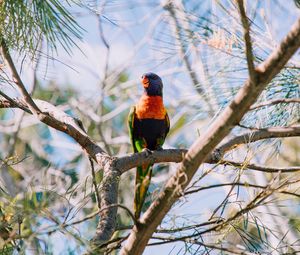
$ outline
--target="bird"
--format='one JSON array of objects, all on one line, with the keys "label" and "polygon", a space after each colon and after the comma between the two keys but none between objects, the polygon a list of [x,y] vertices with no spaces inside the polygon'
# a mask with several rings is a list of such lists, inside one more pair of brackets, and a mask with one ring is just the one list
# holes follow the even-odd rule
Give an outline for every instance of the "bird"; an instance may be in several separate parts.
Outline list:
[{"label": "bird", "polygon": [[[128,117],[128,124],[129,134],[132,146],[135,153],[145,151],[148,153],[155,150],[162,150],[162,146],[169,131],[170,127],[170,122],[169,117],[163,102],[163,83],[161,78],[156,73],[149,72],[142,75],[141,80],[144,90],[144,92],[137,104],[131,107]],[[151,179],[153,164],[144,164],[137,167],[135,185],[134,208],[134,215],[137,220],[140,216],[147,192]]]}]

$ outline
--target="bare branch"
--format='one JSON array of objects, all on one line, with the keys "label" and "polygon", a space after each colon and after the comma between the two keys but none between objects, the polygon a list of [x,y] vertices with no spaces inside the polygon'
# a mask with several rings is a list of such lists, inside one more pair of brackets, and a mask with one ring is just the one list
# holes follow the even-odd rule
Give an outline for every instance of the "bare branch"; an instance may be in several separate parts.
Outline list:
[{"label": "bare branch", "polygon": [[[45,117],[41,121],[51,127],[55,129],[63,132],[67,134],[72,137],[75,141],[79,143],[82,147],[100,166],[105,164],[107,158],[110,158],[98,145],[93,142],[80,126],[80,121],[72,117],[51,104],[47,102],[42,100],[34,99],[34,102],[43,113]],[[18,99],[12,99],[8,97],[8,100],[0,100],[0,108],[19,108],[27,112],[32,114],[31,110],[27,109],[29,108],[22,100]]]},{"label": "bare branch", "polygon": [[193,238],[187,237],[183,239],[174,237],[160,237],[156,236],[151,239],[153,239],[164,240],[160,242],[154,242],[147,245],[150,246],[151,246],[164,244],[181,241],[181,242],[185,242],[189,243],[194,244],[212,249],[218,250],[222,252],[229,252],[230,254],[249,255],[253,255],[253,253],[251,252],[246,251],[242,249],[238,249],[237,247],[230,248],[218,246],[218,245],[210,243],[205,243],[198,240],[200,239],[197,238]]},{"label": "bare branch", "polygon": [[288,173],[299,172],[300,170],[300,166],[282,168],[278,167],[272,167],[264,166],[242,162],[238,162],[226,160],[223,160],[218,163],[220,164],[237,167],[245,169],[245,168],[253,170],[258,171],[269,173]]},{"label": "bare branch", "polygon": [[[40,108],[43,113],[43,117],[39,119],[46,124],[69,135],[82,146],[83,150],[100,165],[101,169],[103,169],[104,175],[101,187],[101,201],[100,206],[107,209],[99,211],[100,220],[97,229],[95,238],[100,243],[109,240],[115,229],[117,208],[108,206],[117,203],[117,195],[119,178],[120,172],[113,166],[114,159],[106,153],[95,143],[94,143],[84,131],[79,120],[76,119],[70,116],[49,103],[41,100],[34,100],[34,105],[37,105],[39,110]],[[20,106],[9,101],[9,102],[13,107]],[[28,107],[31,111],[35,109],[27,103]],[[32,100],[30,96],[30,100]]]},{"label": "bare branch", "polygon": [[300,103],[300,99],[298,98],[284,98],[280,99],[277,99],[271,100],[264,102],[253,105],[250,108],[250,110],[254,110],[265,106],[274,105],[284,103]]},{"label": "bare branch", "polygon": [[131,154],[131,155],[121,157],[116,160],[116,165],[118,169],[121,169],[122,173],[140,165],[144,164],[148,164],[164,162],[177,162],[177,163],[181,162],[187,150],[183,149],[167,149],[159,151],[154,151],[150,154],[145,152]]},{"label": "bare branch", "polygon": [[233,182],[229,183],[224,183],[214,184],[207,186],[202,186],[204,187],[190,189],[189,191],[184,192],[184,196],[185,195],[196,193],[200,191],[210,189],[217,188],[221,187],[228,186],[232,187],[237,186],[249,187],[256,188],[264,189],[268,187],[267,186],[263,186],[254,184],[246,183],[236,182]]},{"label": "bare branch", "polygon": [[6,64],[10,70],[12,74],[13,80],[20,92],[23,97],[23,98],[31,112],[36,115],[39,116],[41,113],[40,109],[36,105],[27,91],[18,73],[11,57],[9,53],[9,51],[3,38],[2,37],[1,42],[0,50]]},{"label": "bare branch", "polygon": [[93,243],[94,243],[98,246],[108,241],[111,237],[114,232],[116,225],[117,208],[118,196],[118,186],[120,175],[112,160],[107,167],[103,168],[104,174],[100,189],[101,209],[99,214],[100,218],[96,231],[96,233],[93,239]]},{"label": "bare branch", "polygon": [[234,221],[238,219],[245,214],[253,209],[258,207],[262,205],[265,200],[269,197],[275,192],[284,193],[282,194],[292,195],[285,191],[281,189],[283,189],[288,186],[295,183],[298,183],[300,180],[290,181],[292,182],[285,181],[280,184],[276,185],[275,184],[276,179],[277,181],[277,177],[275,177],[270,183],[270,184],[264,187],[257,187],[262,189],[245,207],[241,209],[236,212],[226,220],[221,220],[217,221],[215,225],[207,229],[205,229],[201,231],[197,231],[196,233],[184,236],[179,237],[173,240],[179,241],[180,240],[190,240],[211,232],[218,231],[228,226]]},{"label": "bare branch", "polygon": [[[296,125],[291,127],[274,127],[265,129],[261,129],[232,138],[228,141],[215,149],[205,160],[206,163],[213,163],[230,164],[237,166],[245,164],[231,161],[220,161],[222,156],[228,151],[237,148],[237,145],[245,144],[258,141],[263,139],[272,138],[276,138],[291,137],[300,136],[300,125]],[[166,162],[174,162],[178,163],[181,162],[187,152],[187,149],[166,149],[159,151],[154,151],[150,154],[144,152],[131,154],[117,158],[115,158],[115,162],[116,168],[120,170],[121,174],[133,168],[142,164],[146,164]],[[21,108],[25,111],[31,113],[26,106],[20,99],[0,100],[0,108],[11,108],[16,107]],[[264,169],[260,166],[256,166],[252,165],[248,165],[249,168],[258,169]],[[59,114],[52,111],[53,112],[46,112],[54,117]],[[56,107],[55,111],[59,111]],[[71,118],[68,114],[67,117]],[[42,102],[41,100],[38,101]]]},{"label": "bare branch", "polygon": [[283,67],[286,63],[298,49],[300,45],[300,20],[299,18],[288,34],[283,40],[277,49],[272,53],[270,57],[257,68],[258,73],[255,82],[248,79],[245,84],[240,90],[232,101],[217,118],[205,134],[195,141],[185,156],[176,173],[167,183],[164,189],[141,218],[141,224],[133,228],[127,242],[121,251],[121,254],[142,254],[151,236],[171,207],[178,198],[180,193],[189,183],[196,172],[200,164],[204,162],[207,157],[211,152],[241,119],[258,97],[265,87]]},{"label": "bare branch", "polygon": [[31,114],[31,111],[26,107],[28,106],[21,101],[22,100],[14,99],[10,98],[9,96],[5,94],[1,91],[0,90],[0,95],[6,99],[7,100],[4,100],[0,99],[0,108],[19,108],[26,112]]},{"label": "bare branch", "polygon": [[244,29],[244,38],[246,49],[246,56],[248,67],[249,77],[251,81],[255,81],[256,77],[256,73],[254,64],[253,59],[253,55],[251,39],[250,34],[250,27],[247,16],[245,10],[243,0],[237,0],[239,10],[243,27]]},{"label": "bare branch", "polygon": [[[207,95],[203,85],[200,82],[195,71],[187,54],[188,50],[185,42],[185,38],[182,37],[186,30],[191,34],[191,30],[187,26],[185,26],[180,23],[184,23],[185,18],[181,17],[184,12],[182,3],[179,1],[166,1],[166,3],[163,8],[168,11],[170,15],[171,19],[171,25],[173,29],[175,36],[174,36],[180,45],[179,49],[179,53],[187,70],[194,87],[198,93],[203,99],[206,103],[208,108],[208,112],[211,116],[216,110],[213,106],[210,99]],[[191,44],[194,44],[193,40],[191,40]]]},{"label": "bare branch", "polygon": [[[218,147],[206,158],[204,162],[209,163],[216,163],[220,162],[222,164],[223,161],[220,161],[223,155],[228,151],[237,148],[238,145],[254,142],[261,140],[270,138],[274,138],[293,137],[300,136],[300,125],[296,125],[291,127],[275,127],[264,129],[257,130],[253,132],[248,133],[232,138],[228,141],[222,145]],[[122,173],[142,164],[146,164],[166,162],[181,162],[187,152],[187,149],[167,149],[160,151],[153,151],[150,155],[144,152],[140,153],[137,153],[121,157],[116,160],[117,169],[121,169]],[[249,164],[249,168],[251,168]],[[257,169],[259,168],[257,165]]]},{"label": "bare branch", "polygon": [[272,138],[287,137],[300,136],[300,125],[294,125],[296,126],[286,127],[274,127],[263,129],[257,130],[238,136],[235,137],[230,140],[217,148],[223,153],[236,147],[241,144],[245,144],[258,141],[264,139]]},{"label": "bare branch", "polygon": [[159,233],[175,233],[177,232],[189,230],[205,226],[215,224],[221,221],[220,220],[220,219],[216,220],[213,220],[205,222],[200,223],[198,224],[194,224],[189,226],[185,226],[180,228],[164,229],[158,229],[154,232]]}]

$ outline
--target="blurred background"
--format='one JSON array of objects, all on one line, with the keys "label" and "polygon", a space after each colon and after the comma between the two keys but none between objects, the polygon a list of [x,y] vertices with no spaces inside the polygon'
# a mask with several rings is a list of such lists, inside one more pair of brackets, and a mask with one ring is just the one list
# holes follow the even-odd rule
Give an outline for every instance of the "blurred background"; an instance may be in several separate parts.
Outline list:
[{"label": "blurred background", "polygon": [[[16,49],[12,54],[21,77],[33,97],[47,101],[82,121],[90,137],[111,155],[118,156],[132,153],[127,128],[127,117],[130,107],[136,103],[143,92],[140,80],[141,74],[151,71],[161,76],[164,84],[164,101],[170,115],[171,129],[163,148],[188,148],[209,126],[241,87],[248,76],[242,27],[235,1],[219,0],[187,1],[183,0],[165,1],[142,1],[137,0],[99,1],[86,0],[79,3],[64,0],[63,5],[71,14],[78,24],[79,37],[72,37],[72,42],[68,44],[64,42],[53,47],[44,39],[39,40],[34,54]],[[17,246],[27,254],[79,254],[86,250],[88,241],[93,237],[98,220],[97,216],[88,218],[97,211],[88,159],[80,147],[68,136],[41,123],[36,118],[17,109],[0,109],[0,216],[10,230],[21,234],[22,239],[16,240]],[[299,196],[289,196],[274,193],[271,200],[246,215],[232,227],[217,235],[201,236],[202,240],[237,245],[248,251],[275,254],[291,251],[298,245],[300,220]],[[172,209],[163,222],[161,228],[168,229],[190,226],[216,218],[228,217],[248,203],[257,193],[257,189],[244,185],[228,185],[191,193],[183,197]],[[251,34],[256,65],[265,60],[291,28],[300,13],[298,1],[260,0],[244,2],[251,25]],[[243,146],[226,155],[227,159],[276,167],[300,166],[300,142],[299,138],[269,139]],[[277,174],[260,172],[230,166],[203,164],[188,190],[223,183],[241,182],[245,184],[267,185]],[[240,124],[231,132],[231,137],[257,129],[275,126],[287,126],[299,121],[299,102],[261,107],[248,112]],[[272,99],[299,98],[299,75],[300,61],[298,52],[258,99],[262,102]],[[220,253],[200,245],[181,242],[169,242],[165,244],[147,246],[145,254],[218,254]],[[154,199],[166,181],[176,169],[176,164],[157,164],[154,169],[154,175],[145,207]],[[119,189],[119,202],[131,209],[133,202],[135,170],[130,170],[122,176]],[[125,237],[132,222],[126,211],[119,209],[118,224],[120,229],[113,237]],[[11,97],[19,96],[14,86],[1,79],[0,90]],[[160,233],[165,237],[178,237],[199,231],[203,226],[195,227],[173,233]],[[280,180],[299,177],[299,173],[277,175]],[[97,182],[101,182],[101,169],[97,169]],[[291,190],[296,194],[297,186],[290,185]],[[156,243],[155,237],[150,243]],[[79,223],[75,221],[86,219]]]}]

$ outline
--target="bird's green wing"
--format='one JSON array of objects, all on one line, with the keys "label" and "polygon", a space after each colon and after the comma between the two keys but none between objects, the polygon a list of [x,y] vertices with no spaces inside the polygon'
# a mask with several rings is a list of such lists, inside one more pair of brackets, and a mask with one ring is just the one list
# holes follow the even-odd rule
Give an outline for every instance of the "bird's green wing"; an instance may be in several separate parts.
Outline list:
[{"label": "bird's green wing", "polygon": [[[152,174],[153,165],[143,165],[138,167],[137,166],[136,180],[135,193],[134,204],[135,218],[139,218],[146,196],[150,183]],[[165,132],[162,136],[158,138],[157,143],[159,146],[157,147],[162,147],[162,146],[169,131],[170,127],[170,121],[167,112],[164,120],[166,129]],[[143,146],[143,141],[135,141],[136,146]]]},{"label": "bird's green wing", "polygon": [[144,138],[134,137],[134,131],[136,118],[135,117],[135,106],[132,106],[128,116],[128,126],[130,139],[134,152],[140,152],[145,148],[147,147],[147,144]]},{"label": "bird's green wing", "polygon": [[136,150],[133,134],[133,133],[135,117],[135,106],[132,106],[129,113],[128,118],[128,127],[130,140],[133,148],[134,152],[137,152],[137,148]]},{"label": "bird's green wing", "polygon": [[[135,218],[139,218],[144,202],[151,179],[152,169],[152,165],[143,165],[137,167],[136,175],[135,190],[134,202],[134,206]],[[135,137],[134,135],[135,121],[136,121],[135,114],[135,106],[133,106],[130,111],[130,112],[128,116],[128,126],[130,139],[134,152],[141,152],[143,149],[147,147],[147,145],[145,139],[139,137]]]}]

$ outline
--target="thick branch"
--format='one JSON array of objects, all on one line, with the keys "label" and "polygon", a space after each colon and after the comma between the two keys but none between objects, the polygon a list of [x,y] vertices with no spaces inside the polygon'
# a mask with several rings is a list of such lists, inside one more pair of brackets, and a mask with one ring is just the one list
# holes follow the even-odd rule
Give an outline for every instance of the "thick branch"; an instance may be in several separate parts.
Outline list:
[{"label": "thick branch", "polygon": [[[119,177],[121,173],[129,169],[142,163],[152,162],[173,161],[178,162],[183,161],[176,175],[167,184],[165,192],[161,194],[159,198],[150,208],[130,236],[128,244],[126,248],[133,254],[137,254],[141,253],[153,232],[181,193],[180,191],[186,187],[200,164],[204,162],[218,161],[220,157],[215,157],[213,149],[230,131],[233,127],[241,118],[258,96],[265,86],[279,71],[296,50],[299,45],[299,27],[295,29],[274,54],[257,69],[259,73],[254,80],[252,73],[256,72],[253,65],[251,43],[249,32],[249,24],[244,10],[242,5],[241,15],[245,31],[245,38],[247,55],[250,77],[233,101],[225,110],[211,127],[211,129],[195,143],[187,153],[185,150],[170,150],[152,153],[152,155],[148,157],[142,153],[124,157],[117,159],[109,156],[95,143],[90,138],[82,129],[79,122],[75,119],[48,103],[40,100],[33,100],[26,89],[15,67],[4,41],[2,40],[0,44],[0,49],[7,66],[10,70],[15,83],[22,95],[24,102],[18,102],[6,96],[7,101],[4,101],[3,107],[19,107],[25,111],[33,113],[38,119],[48,125],[69,135],[76,140],[89,155],[100,165],[104,172],[104,177],[101,188],[101,202],[100,219],[95,240],[100,242],[107,241],[111,236],[115,228],[117,208],[114,206],[117,202],[117,194]],[[230,143],[220,149],[215,151],[217,156],[227,149],[231,149]],[[243,139],[240,139],[240,143],[250,142],[255,141],[250,139],[246,140],[244,135]],[[197,77],[196,78],[191,80],[197,81]]]},{"label": "thick branch", "polygon": [[[235,149],[239,145],[246,144],[254,142],[265,139],[274,138],[293,137],[300,136],[300,125],[290,127],[276,127],[265,129],[258,130],[238,136],[232,138],[228,141],[222,145],[218,147],[207,156],[204,162],[207,163],[218,163],[223,164],[230,161],[222,161],[222,156],[230,150]],[[119,170],[123,173],[137,166],[144,164],[149,164],[165,162],[174,162],[178,163],[182,161],[188,150],[182,149],[168,149],[160,151],[153,151],[150,155],[145,152],[128,155],[116,159],[116,165]],[[239,163],[235,163],[237,167]]]},{"label": "thick branch", "polygon": [[[206,158],[205,163],[217,163],[238,166],[244,165],[244,162],[223,161],[222,156],[230,150],[235,149],[239,145],[258,141],[263,139],[274,138],[291,137],[300,136],[300,125],[296,125],[291,127],[275,127],[259,130],[234,137],[222,145],[218,147]],[[117,158],[114,159],[116,168],[121,172],[121,174],[133,168],[143,164],[149,164],[165,162],[173,162],[178,163],[182,161],[187,151],[186,149],[166,149],[159,151],[154,151],[150,154],[146,152],[136,153]],[[0,108],[15,108],[21,107],[26,111],[30,113],[26,105],[22,103],[22,100],[17,99],[5,100],[0,98]],[[48,112],[46,113],[55,117],[59,111],[56,107],[54,111]],[[263,169],[262,167],[251,164],[247,164],[248,168],[257,169]],[[68,118],[72,118],[69,115]],[[74,118],[73,121],[77,121]],[[37,100],[43,102],[45,101]]]},{"label": "thick branch", "polygon": [[[51,127],[55,129],[63,132],[67,134],[73,138],[77,142],[78,142],[91,158],[92,158],[101,166],[104,164],[107,158],[110,158],[97,144],[92,141],[89,137],[83,130],[81,126],[80,121],[72,117],[51,104],[47,102],[42,100],[34,99],[34,102],[43,113],[45,116],[41,121]],[[10,99],[0,99],[0,108],[19,108],[27,112],[32,114],[32,112],[24,101],[20,99],[11,99],[8,97]]]},{"label": "thick branch", "polygon": [[0,108],[19,108],[26,112],[31,114],[31,111],[26,107],[28,106],[21,101],[23,100],[13,99],[11,98],[7,95],[1,91],[0,90],[0,95],[6,99],[7,100],[0,99]]},{"label": "thick branch", "polygon": [[150,155],[146,152],[136,153],[129,155],[124,156],[117,159],[116,160],[116,165],[118,169],[121,169],[122,173],[140,165],[145,164],[150,164],[164,162],[177,162],[177,163],[181,162],[184,157],[184,154],[188,151],[184,149],[167,149],[165,150],[157,151],[153,151]]},{"label": "thick branch", "polygon": [[[106,153],[95,143],[94,143],[84,131],[79,121],[47,102],[40,100],[34,100],[34,104],[42,111],[43,118],[38,118],[44,123],[71,136],[77,142],[82,146],[83,150],[100,165],[104,172],[104,176],[101,188],[101,208],[107,208],[99,211],[100,220],[97,229],[95,238],[98,244],[109,240],[115,229],[117,209],[116,207],[109,207],[109,205],[117,203],[118,184],[120,172],[114,167],[113,163],[115,159]],[[18,100],[0,100],[0,105],[7,108],[9,104],[13,107],[28,107],[32,114],[32,107],[23,103],[14,103]]]},{"label": "thick branch", "polygon": [[[55,107],[49,103],[41,100],[33,100],[27,91],[17,71],[4,40],[1,40],[0,50],[4,60],[6,64],[10,70],[12,74],[13,80],[23,97],[24,102],[21,108],[23,109],[26,104],[28,108],[32,114],[36,115],[38,119],[48,125],[69,135],[77,141],[89,155],[97,161],[100,165],[104,163],[105,160],[108,155],[97,145],[93,142],[91,140],[78,124],[78,121],[73,118],[62,111],[60,111]],[[19,108],[20,104],[17,104]]]},{"label": "thick branch", "polygon": [[107,208],[104,210],[100,210],[99,214],[100,218],[96,231],[95,237],[93,238],[93,242],[98,246],[108,241],[111,237],[115,230],[116,224],[117,209],[118,209],[116,205],[118,201],[118,186],[120,175],[115,166],[113,162],[110,162],[110,167],[103,168],[104,174],[100,189],[100,200],[101,208]]},{"label": "thick branch", "polygon": [[266,61],[263,62],[257,69],[257,78],[255,81],[248,79],[243,87],[239,91],[232,101],[217,118],[205,134],[200,137],[191,147],[185,156],[183,161],[178,168],[176,173],[167,183],[164,190],[160,193],[157,199],[152,203],[150,207],[145,213],[141,219],[141,224],[133,228],[127,242],[121,251],[121,254],[142,254],[151,236],[171,207],[178,198],[180,193],[189,183],[196,172],[200,164],[204,162],[207,157],[212,151],[242,118],[252,105],[266,86],[280,71],[300,46],[300,18],[288,34],[283,40],[279,46]]}]

